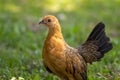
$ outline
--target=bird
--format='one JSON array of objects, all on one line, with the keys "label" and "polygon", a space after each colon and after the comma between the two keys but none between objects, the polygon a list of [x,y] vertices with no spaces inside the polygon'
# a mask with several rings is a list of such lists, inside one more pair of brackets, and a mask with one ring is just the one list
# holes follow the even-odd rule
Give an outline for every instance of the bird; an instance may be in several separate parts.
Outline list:
[{"label": "bird", "polygon": [[58,76],[61,80],[88,80],[87,69],[88,64],[92,64],[92,62],[100,61],[104,56],[104,54],[112,50],[113,46],[111,42],[110,43],[110,38],[106,36],[105,29],[105,24],[103,22],[99,22],[94,28],[84,43],[79,45],[79,47],[75,48],[68,45],[63,36],[62,33],[61,27],[57,18],[53,15],[47,15],[43,17],[42,20],[39,21],[39,24],[41,24],[45,25],[48,29],[48,33],[46,38],[44,42],[42,53],[43,61],[43,63],[47,71],[53,74]]}]

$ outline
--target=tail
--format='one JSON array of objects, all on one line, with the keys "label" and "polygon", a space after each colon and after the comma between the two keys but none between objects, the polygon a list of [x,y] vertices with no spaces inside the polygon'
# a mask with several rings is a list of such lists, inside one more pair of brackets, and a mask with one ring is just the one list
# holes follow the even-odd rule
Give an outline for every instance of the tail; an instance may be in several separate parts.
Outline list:
[{"label": "tail", "polygon": [[[86,41],[82,46],[82,48],[84,48],[86,52],[87,49],[88,54],[86,55],[83,53],[81,53],[86,60],[87,62],[91,63],[91,62],[100,60],[104,55],[106,53],[112,49],[113,47],[111,43],[110,44],[110,39],[106,36],[105,31],[105,25],[101,22],[97,24],[91,33]],[[93,56],[93,60],[92,58]]]}]

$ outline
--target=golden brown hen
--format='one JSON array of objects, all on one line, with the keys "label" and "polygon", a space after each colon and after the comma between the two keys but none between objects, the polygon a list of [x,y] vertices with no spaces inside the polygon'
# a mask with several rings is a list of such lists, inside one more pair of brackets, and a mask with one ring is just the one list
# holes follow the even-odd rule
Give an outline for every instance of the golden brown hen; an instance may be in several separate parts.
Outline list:
[{"label": "golden brown hen", "polygon": [[65,41],[63,37],[61,32],[61,28],[59,23],[56,17],[51,15],[47,15],[41,20],[39,24],[43,24],[47,26],[49,29],[49,30],[48,34],[44,43],[43,51],[42,56],[43,54],[43,61],[45,66],[48,71],[56,75],[62,79],[60,80],[87,80],[87,63],[92,63],[92,62],[100,60],[104,55],[104,54],[112,49],[112,44],[108,41],[110,41],[108,37],[106,36],[104,28],[105,28],[105,25],[102,23],[97,24],[96,26],[91,33],[85,43],[80,46],[77,48],[70,47]]}]

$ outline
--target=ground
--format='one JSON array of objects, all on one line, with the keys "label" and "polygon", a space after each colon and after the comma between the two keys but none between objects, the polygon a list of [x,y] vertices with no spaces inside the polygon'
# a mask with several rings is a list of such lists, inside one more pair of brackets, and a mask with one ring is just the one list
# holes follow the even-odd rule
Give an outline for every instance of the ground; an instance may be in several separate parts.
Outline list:
[{"label": "ground", "polygon": [[88,68],[88,72],[89,80],[120,80],[120,60],[119,62],[120,54],[120,1],[118,0],[91,0],[93,1],[87,0],[77,0],[73,2],[72,0],[65,0],[67,1],[61,0],[58,4],[58,1],[54,1],[44,0],[43,1],[37,0],[1,0],[0,3],[0,80],[9,80],[15,78],[16,78],[20,80],[26,79],[24,80],[60,80],[55,76],[53,75],[48,73],[45,69],[42,62],[42,54],[41,56],[42,51],[43,43],[48,30],[45,26],[39,26],[38,23],[41,17],[45,15],[50,14],[55,15],[59,20],[62,27],[62,31],[65,39],[68,44],[74,47],[76,47],[83,43],[95,25],[99,22],[104,22],[106,26],[106,32],[107,34],[110,38],[112,42],[113,46],[113,50],[112,50],[104,56],[104,57],[100,62],[96,62],[91,65],[89,63]]}]

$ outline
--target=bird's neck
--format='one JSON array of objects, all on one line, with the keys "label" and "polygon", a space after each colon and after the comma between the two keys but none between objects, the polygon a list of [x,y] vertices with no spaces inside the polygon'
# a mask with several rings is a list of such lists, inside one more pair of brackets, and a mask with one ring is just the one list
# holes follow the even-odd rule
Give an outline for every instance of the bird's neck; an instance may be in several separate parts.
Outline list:
[{"label": "bird's neck", "polygon": [[59,24],[57,26],[56,24],[53,28],[49,28],[49,33],[48,31],[47,39],[51,39],[53,37],[59,38],[64,40],[61,30],[61,28]]}]

